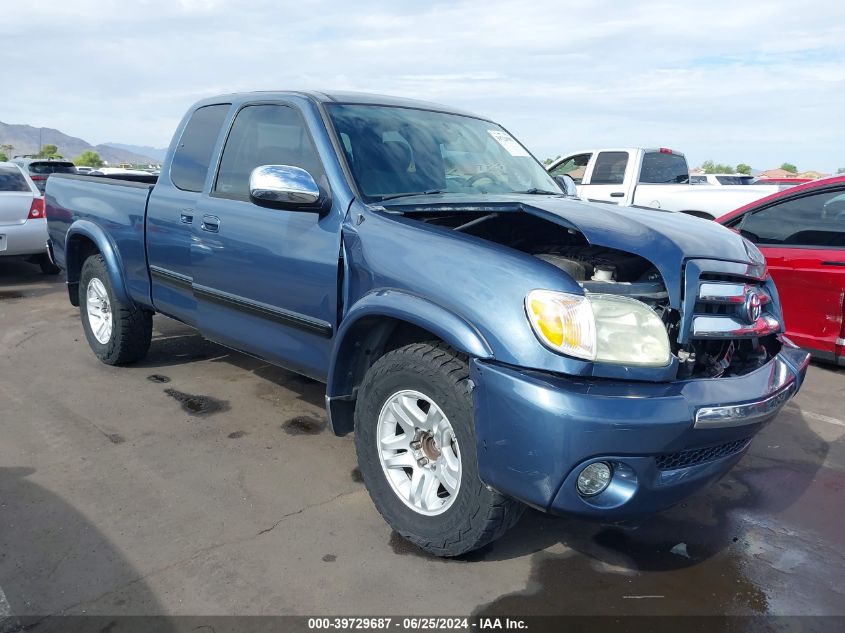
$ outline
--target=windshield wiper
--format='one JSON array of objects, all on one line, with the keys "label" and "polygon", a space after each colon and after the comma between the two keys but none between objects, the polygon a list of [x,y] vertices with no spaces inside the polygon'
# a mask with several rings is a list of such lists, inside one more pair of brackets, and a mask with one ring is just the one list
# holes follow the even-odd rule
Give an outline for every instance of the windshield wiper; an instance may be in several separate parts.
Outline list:
[{"label": "windshield wiper", "polygon": [[517,194],[538,195],[566,195],[561,191],[556,191],[558,192],[537,188],[531,188],[526,190],[520,191],[515,191],[511,193]]},{"label": "windshield wiper", "polygon": [[401,198],[405,197],[409,197],[425,195],[433,195],[446,193],[445,191],[439,190],[428,190],[428,191],[393,194],[381,196],[380,201],[384,202],[383,201]]}]

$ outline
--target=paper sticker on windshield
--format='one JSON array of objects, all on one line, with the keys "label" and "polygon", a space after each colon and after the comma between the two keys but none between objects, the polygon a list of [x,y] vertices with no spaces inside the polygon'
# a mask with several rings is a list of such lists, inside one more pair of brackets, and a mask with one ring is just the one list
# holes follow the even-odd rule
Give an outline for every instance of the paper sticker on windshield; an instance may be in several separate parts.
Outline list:
[{"label": "paper sticker on windshield", "polygon": [[511,136],[506,132],[499,130],[487,130],[490,135],[512,156],[525,157],[529,156],[528,152]]}]

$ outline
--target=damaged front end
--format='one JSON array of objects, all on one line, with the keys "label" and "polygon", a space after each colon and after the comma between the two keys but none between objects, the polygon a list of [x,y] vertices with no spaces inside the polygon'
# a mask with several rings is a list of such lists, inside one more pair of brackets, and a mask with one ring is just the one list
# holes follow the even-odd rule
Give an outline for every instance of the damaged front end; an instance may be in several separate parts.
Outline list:
[{"label": "damaged front end", "polygon": [[[623,250],[618,247],[621,241],[608,232],[584,231],[566,218],[551,217],[546,211],[525,205],[516,208],[484,209],[448,208],[402,209],[405,217],[450,229],[529,254],[563,271],[579,284],[588,296],[612,295],[638,301],[652,309],[665,327],[678,379],[740,376],[753,371],[770,361],[782,349],[779,337],[782,322],[776,290],[768,275],[762,257],[749,243],[742,262],[678,255],[677,270],[648,249],[635,249],[633,241]],[[741,238],[725,235],[731,241]]]}]

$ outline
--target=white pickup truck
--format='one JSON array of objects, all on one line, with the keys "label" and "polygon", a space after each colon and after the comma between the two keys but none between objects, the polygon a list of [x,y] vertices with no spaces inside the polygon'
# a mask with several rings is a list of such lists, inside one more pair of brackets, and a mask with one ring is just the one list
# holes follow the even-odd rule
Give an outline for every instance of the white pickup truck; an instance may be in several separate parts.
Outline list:
[{"label": "white pickup truck", "polygon": [[664,148],[624,148],[588,150],[573,153],[555,161],[547,167],[553,177],[567,175],[574,179],[579,197],[586,200],[612,203],[624,206],[648,207],[680,212],[709,219],[715,219],[735,209],[779,190],[779,186],[749,185],[703,186],[690,184],[689,170],[684,154]]}]

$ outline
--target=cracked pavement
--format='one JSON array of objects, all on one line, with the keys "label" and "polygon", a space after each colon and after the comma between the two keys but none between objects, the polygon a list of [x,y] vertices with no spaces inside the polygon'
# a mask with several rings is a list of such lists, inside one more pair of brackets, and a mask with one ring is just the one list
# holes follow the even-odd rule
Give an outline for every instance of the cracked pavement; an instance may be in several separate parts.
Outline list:
[{"label": "cracked pavement", "polygon": [[4,261],[0,267],[0,548],[0,620],[10,615],[93,614],[336,614],[717,613],[842,614],[845,540],[843,390],[845,371],[813,365],[805,389],[760,436],[734,472],[688,502],[630,531],[528,512],[516,528],[494,545],[455,562],[428,558],[393,534],[375,511],[357,473],[353,440],[335,437],[326,428],[321,385],[208,342],[178,323],[157,316],[151,354],[141,364],[119,369],[100,364],[90,352],[61,280],[42,277],[34,266]]}]

